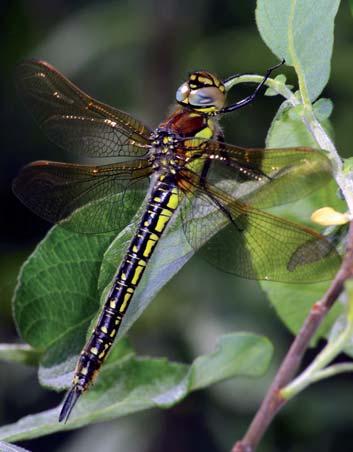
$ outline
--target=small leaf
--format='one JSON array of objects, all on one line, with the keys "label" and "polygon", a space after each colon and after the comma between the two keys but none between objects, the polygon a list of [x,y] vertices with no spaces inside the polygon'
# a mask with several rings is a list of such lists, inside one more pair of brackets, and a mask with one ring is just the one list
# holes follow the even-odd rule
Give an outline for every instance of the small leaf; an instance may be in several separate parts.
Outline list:
[{"label": "small leaf", "polygon": [[[283,74],[278,74],[275,78],[274,76],[274,80],[282,84],[287,86],[288,89],[294,88],[290,85],[286,85],[286,76]],[[269,87],[265,92],[265,95],[268,96],[274,96],[278,95],[278,92],[272,88]]]},{"label": "small leaf", "polygon": [[[283,74],[279,74],[273,79],[285,85],[286,81],[286,76]],[[278,95],[278,92],[274,90],[275,89],[269,87],[265,92],[265,95],[268,96],[274,96]]]},{"label": "small leaf", "polygon": [[353,157],[349,157],[349,158],[344,159],[344,172],[346,175],[353,172]]},{"label": "small leaf", "polygon": [[287,83],[286,82],[286,78],[285,74],[279,74],[273,79],[283,84]]},{"label": "small leaf", "polygon": [[331,100],[326,98],[320,98],[314,103],[313,107],[315,116],[316,116],[319,121],[322,121],[329,118],[330,117],[333,110],[333,104]]},{"label": "small leaf", "polygon": [[311,100],[315,100],[323,90],[329,78],[331,54],[332,54],[334,21],[339,5],[339,0],[317,0],[313,2],[305,0],[257,0],[256,21],[262,38],[275,55],[280,59],[285,58],[287,64],[294,66],[302,85],[301,88],[306,90]]},{"label": "small leaf", "polygon": [[273,147],[286,147],[301,146],[306,145],[317,149],[317,144],[312,136],[308,131],[303,123],[296,107],[290,107],[289,103],[286,100],[280,107],[272,122],[266,138],[266,147],[270,148]]},{"label": "small leaf", "polygon": [[[272,353],[272,346],[267,339],[259,336],[243,333],[221,336],[214,352],[197,358],[190,366],[171,362],[164,359],[136,357],[125,341],[121,341],[113,350],[101,372],[94,387],[86,394],[80,400],[67,424],[58,423],[59,407],[48,411],[26,417],[15,423],[0,428],[0,437],[10,441],[29,439],[59,431],[72,429],[94,422],[112,419],[132,413],[154,407],[167,408],[181,401],[188,393],[224,379],[236,376],[244,376],[253,377],[262,375],[267,369]],[[119,347],[123,347],[123,353],[119,352]]]}]

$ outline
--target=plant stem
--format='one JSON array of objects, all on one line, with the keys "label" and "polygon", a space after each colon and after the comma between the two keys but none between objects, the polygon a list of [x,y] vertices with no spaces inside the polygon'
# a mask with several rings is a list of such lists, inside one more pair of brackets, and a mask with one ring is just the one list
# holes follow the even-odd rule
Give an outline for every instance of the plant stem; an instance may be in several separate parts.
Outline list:
[{"label": "plant stem", "polygon": [[349,372],[353,372],[353,363],[344,363],[340,364],[332,365],[324,369],[317,372],[316,373],[312,378],[312,382],[314,382],[327,378],[337,375],[341,373]]},{"label": "plant stem", "polygon": [[[324,368],[343,350],[345,345],[351,337],[353,332],[353,303],[351,299],[349,301],[349,310],[347,318],[347,324],[344,330],[333,340],[328,342],[324,349],[318,354],[313,362],[303,372],[281,391],[281,395],[284,399],[289,400],[313,382],[328,376]],[[334,366],[331,367],[331,373],[332,375]]]},{"label": "plant stem", "polygon": [[300,94],[304,108],[308,111],[312,110],[312,105],[310,99],[309,93],[307,88],[306,81],[302,66],[298,58],[295,46],[294,37],[294,25],[293,27],[295,17],[296,7],[297,0],[292,0],[290,3],[290,13],[288,21],[287,29],[288,47],[288,52],[291,57],[291,64],[294,68],[298,77],[299,89]]},{"label": "plant stem", "polygon": [[343,290],[345,281],[349,278],[353,276],[353,223],[351,222],[349,228],[346,254],[343,260],[341,267],[331,285],[320,301],[316,302],[313,306],[300,331],[294,340],[276,375],[274,380],[267,393],[257,413],[243,439],[234,445],[232,452],[253,452],[276,414],[285,404],[288,401],[282,397],[280,390],[290,382],[297,371],[302,360],[304,353],[309,345],[311,339],[317,330],[329,310]]}]

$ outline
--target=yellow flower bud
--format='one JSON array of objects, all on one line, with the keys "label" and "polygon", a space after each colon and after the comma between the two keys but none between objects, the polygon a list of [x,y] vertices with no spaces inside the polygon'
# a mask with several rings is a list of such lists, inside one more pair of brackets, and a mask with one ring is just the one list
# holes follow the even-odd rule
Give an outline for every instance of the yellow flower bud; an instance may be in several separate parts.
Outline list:
[{"label": "yellow flower bud", "polygon": [[344,213],[337,212],[333,208],[329,207],[324,207],[315,211],[311,216],[311,221],[324,226],[337,225],[341,225],[346,223],[351,220],[348,212]]}]

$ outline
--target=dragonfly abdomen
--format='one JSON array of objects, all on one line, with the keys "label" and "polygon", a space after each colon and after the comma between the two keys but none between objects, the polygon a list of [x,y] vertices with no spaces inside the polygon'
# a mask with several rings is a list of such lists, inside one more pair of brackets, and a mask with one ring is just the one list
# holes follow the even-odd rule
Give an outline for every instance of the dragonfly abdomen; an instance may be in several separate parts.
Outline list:
[{"label": "dragonfly abdomen", "polygon": [[153,189],[144,214],[135,235],[131,241],[127,252],[116,275],[114,284],[106,301],[101,314],[92,333],[81,354],[76,368],[72,387],[65,400],[60,417],[61,420],[67,419],[76,401],[81,393],[86,390],[98,371],[108,353],[115,338],[124,315],[158,241],[178,205],[179,201],[176,184],[172,177],[161,175],[157,181]]}]

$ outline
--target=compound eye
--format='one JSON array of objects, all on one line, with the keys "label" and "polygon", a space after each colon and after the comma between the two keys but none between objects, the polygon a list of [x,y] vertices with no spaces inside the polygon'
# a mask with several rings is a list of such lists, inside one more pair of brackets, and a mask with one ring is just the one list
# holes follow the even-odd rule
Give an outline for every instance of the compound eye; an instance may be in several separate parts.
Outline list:
[{"label": "compound eye", "polygon": [[202,90],[198,90],[191,93],[189,97],[190,103],[191,104],[195,106],[205,106],[212,105],[213,103],[213,98],[202,92]]},{"label": "compound eye", "polygon": [[222,92],[218,88],[214,87],[206,87],[196,90],[190,92],[189,99],[189,103],[196,107],[205,107],[214,106],[218,107],[223,105],[224,101],[224,96]]},{"label": "compound eye", "polygon": [[188,97],[190,93],[190,89],[187,82],[185,82],[179,87],[176,93],[176,100],[179,102],[184,102]]}]

